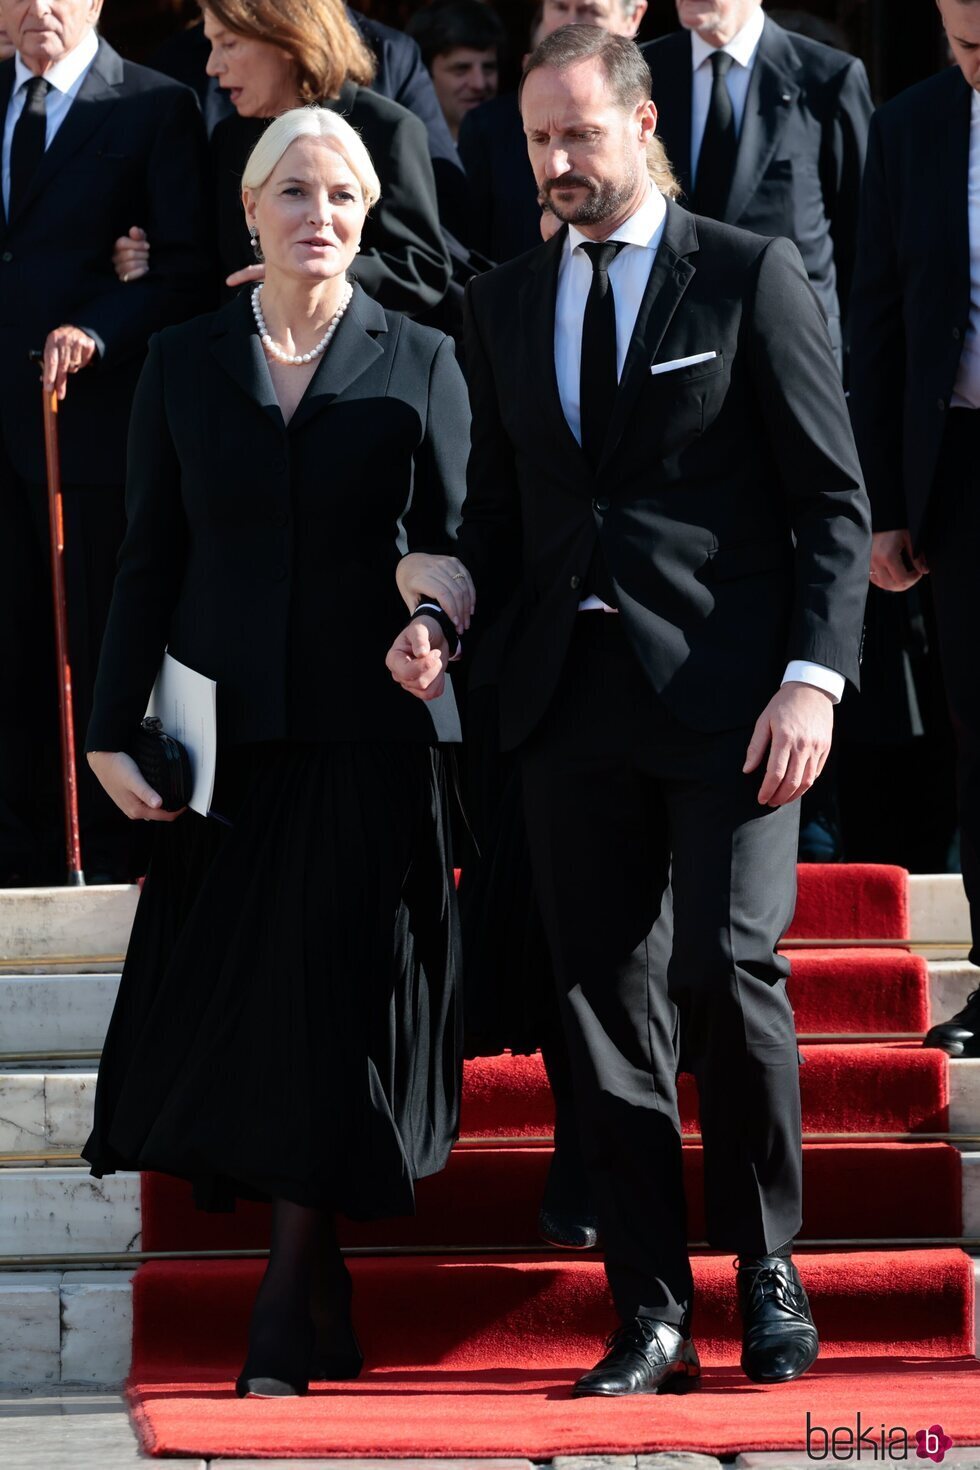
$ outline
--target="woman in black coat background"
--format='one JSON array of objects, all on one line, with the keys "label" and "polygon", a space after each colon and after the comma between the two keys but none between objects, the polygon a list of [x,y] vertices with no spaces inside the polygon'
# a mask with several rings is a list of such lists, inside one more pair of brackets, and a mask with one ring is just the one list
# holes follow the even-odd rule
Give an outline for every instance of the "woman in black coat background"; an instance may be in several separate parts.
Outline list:
[{"label": "woman in black coat background", "polygon": [[[86,745],[93,770],[124,812],[159,824],[99,1075],[93,1132],[83,1151],[97,1177],[117,1169],[156,1169],[190,1179],[201,1208],[229,1209],[237,1196],[273,1200],[272,1252],[254,1310],[239,1393],[303,1393],[309,1379],[354,1377],[362,1362],[349,1318],[350,1284],[335,1238],[334,1212],[365,1219],[413,1212],[415,1180],[443,1168],[457,1131],[461,1069],[457,937],[441,741],[459,738],[452,697],[429,706],[405,699],[385,671],[385,651],[405,617],[394,574],[404,553],[450,554],[463,495],[469,423],[465,388],[448,339],[384,310],[345,278],[379,184],[358,136],[332,112],[305,107],[270,126],[246,168],[245,205],[267,263],[266,283],[214,313],[154,337],[133,410],[127,492],[127,524]],[[165,813],[128,754],[166,647],[175,658],[217,681],[218,763],[213,808],[227,820]]]}]

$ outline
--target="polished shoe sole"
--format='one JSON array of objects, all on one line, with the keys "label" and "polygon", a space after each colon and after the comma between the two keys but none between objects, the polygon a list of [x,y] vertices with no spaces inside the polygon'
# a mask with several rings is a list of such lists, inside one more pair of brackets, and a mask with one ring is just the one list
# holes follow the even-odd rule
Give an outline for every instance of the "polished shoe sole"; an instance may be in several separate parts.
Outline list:
[{"label": "polished shoe sole", "polygon": [[572,1398],[592,1397],[619,1397],[644,1395],[654,1395],[666,1393],[684,1393],[700,1388],[700,1374],[692,1374],[682,1369],[656,1387],[630,1390],[625,1393],[599,1389],[573,1389]]},{"label": "polished shoe sole", "polygon": [[239,1379],[236,1383],[236,1393],[238,1397],[276,1398],[302,1396],[307,1393],[307,1389],[276,1378],[256,1377],[245,1380]]}]

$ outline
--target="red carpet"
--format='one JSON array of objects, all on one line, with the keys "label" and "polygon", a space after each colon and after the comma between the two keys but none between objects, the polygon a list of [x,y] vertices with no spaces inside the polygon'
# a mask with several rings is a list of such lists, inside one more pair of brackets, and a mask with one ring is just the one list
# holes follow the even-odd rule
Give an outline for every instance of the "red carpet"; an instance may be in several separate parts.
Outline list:
[{"label": "red carpet", "polygon": [[[250,1305],[263,1265],[257,1261],[155,1262],[136,1273],[132,1402],[143,1445],[154,1455],[407,1457],[500,1456],[546,1459],[558,1453],[621,1453],[681,1449],[724,1455],[752,1449],[805,1448],[809,1413],[813,1455],[825,1459],[824,1430],[914,1431],[940,1423],[956,1445],[980,1443],[980,1366],[974,1354],[973,1264],[962,1251],[925,1249],[797,1253],[823,1342],[817,1367],[794,1385],[752,1386],[737,1367],[739,1335],[731,1257],[705,1253],[694,1258],[698,1288],[695,1333],[706,1370],[699,1391],[621,1401],[572,1401],[570,1385],[597,1358],[613,1319],[599,1259],[530,1253],[554,1116],[540,1058],[503,1056],[466,1064],[462,1140],[443,1176],[420,1183],[416,1217],[343,1228],[345,1246],[436,1251],[440,1254],[355,1258],[355,1313],[369,1368],[356,1384],[316,1386],[303,1401],[238,1401],[231,1386],[243,1358]],[[792,951],[791,997],[800,1033],[845,1036],[846,1042],[805,1045],[800,1079],[807,1134],[944,1133],[948,1126],[948,1061],[914,1043],[875,1043],[874,1033],[923,1032],[929,1024],[927,966],[905,949],[812,949]],[[809,1142],[804,1149],[805,1236],[816,1240],[957,1237],[961,1231],[961,1155],[946,1143]],[[907,876],[896,868],[802,866],[793,934],[810,939],[901,939],[908,934]],[[188,1186],[162,1175],[143,1176],[143,1245],[150,1250],[263,1249],[268,1239],[268,1209],[254,1204],[222,1217],[194,1211]],[[703,1239],[703,1156],[699,1145],[684,1147],[690,1239]],[[684,1132],[697,1133],[697,1105],[692,1078],[680,1079]],[[453,1250],[494,1246],[502,1255],[452,1255]]]},{"label": "red carpet", "polygon": [[[807,1145],[804,1150],[804,1222],[803,1239],[956,1236],[961,1232],[961,1158],[958,1150],[943,1143],[881,1145],[877,1148],[847,1144]],[[456,1150],[445,1173],[419,1183],[416,1216],[361,1224],[343,1222],[340,1241],[345,1247],[450,1249],[493,1244],[515,1248],[540,1246],[535,1225],[550,1154],[549,1148],[527,1146]],[[256,1203],[241,1207],[232,1216],[208,1214],[195,1210],[189,1184],[161,1174],[144,1174],[142,1184],[143,1249],[154,1250],[268,1249],[269,1208]],[[699,1145],[684,1149],[690,1240],[704,1241],[703,1154]]]},{"label": "red carpet", "polygon": [[731,1262],[719,1254],[696,1258],[699,1308],[695,1332],[707,1373],[699,1392],[609,1403],[571,1401],[568,1391],[577,1374],[595,1361],[612,1318],[600,1266],[584,1259],[365,1259],[354,1262],[356,1308],[370,1370],[354,1385],[322,1385],[301,1402],[237,1401],[230,1386],[243,1356],[249,1306],[262,1269],[259,1263],[152,1263],[137,1275],[132,1396],[144,1446],[154,1454],[274,1456],[517,1455],[540,1459],[558,1453],[650,1451],[678,1446],[713,1453],[805,1445],[806,1412],[825,1427],[870,1422],[914,1430],[940,1422],[956,1444],[980,1441],[980,1364],[969,1358],[973,1345],[973,1267],[959,1251],[798,1256],[825,1348],[818,1369],[792,1385],[753,1387],[740,1372]]}]

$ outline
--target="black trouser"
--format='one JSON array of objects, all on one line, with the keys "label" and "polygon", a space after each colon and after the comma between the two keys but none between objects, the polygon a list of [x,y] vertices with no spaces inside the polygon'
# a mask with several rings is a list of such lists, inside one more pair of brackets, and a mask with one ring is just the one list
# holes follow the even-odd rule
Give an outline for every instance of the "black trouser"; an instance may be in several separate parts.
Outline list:
[{"label": "black trouser", "polygon": [[[712,1246],[746,1255],[767,1253],[794,1237],[801,1224],[801,1128],[797,1043],[785,982],[789,967],[774,951],[794,908],[798,805],[770,810],[756,802],[761,774],[741,775],[750,729],[705,736],[677,724],[650,688],[627,644],[618,616],[580,614],[560,686],[543,724],[522,751],[528,837],[568,1042],[584,1148],[615,1306],[623,1319],[645,1314],[689,1325],[692,1302],[676,1086],[678,1016],[686,1060],[699,1088],[708,1238]],[[667,912],[673,887],[673,943]]]},{"label": "black trouser", "polygon": [[930,570],[943,676],[957,748],[957,777],[962,872],[971,914],[972,944],[970,960],[980,964],[980,417],[980,410],[952,409],[949,413],[941,456],[932,489],[924,549]]},{"label": "black trouser", "polygon": [[[14,874],[22,881],[46,883],[63,881],[65,873],[63,804],[59,747],[58,679],[55,661],[46,488],[19,479],[0,448],[0,815],[0,886]],[[88,768],[83,752],[98,658],[109,606],[119,545],[126,525],[122,487],[65,487],[63,492],[69,638],[84,866],[112,869],[116,876],[133,877],[142,833],[136,833],[106,795]]]}]

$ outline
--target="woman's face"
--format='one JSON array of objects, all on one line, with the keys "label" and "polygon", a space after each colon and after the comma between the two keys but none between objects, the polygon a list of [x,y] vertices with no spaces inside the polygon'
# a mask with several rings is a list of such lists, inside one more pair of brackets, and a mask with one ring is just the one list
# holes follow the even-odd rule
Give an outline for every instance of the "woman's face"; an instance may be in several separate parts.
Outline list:
[{"label": "woman's face", "polygon": [[216,78],[221,88],[225,90],[239,115],[245,117],[274,117],[297,105],[298,97],[296,67],[288,52],[271,43],[228,31],[213,13],[204,8],[204,32],[212,46],[206,69],[208,75]]},{"label": "woman's face", "polygon": [[329,141],[321,138],[301,137],[288,147],[274,170],[259,192],[242,191],[247,221],[258,230],[268,281],[277,273],[314,283],[342,275],[354,261],[366,215],[362,190],[345,158]]}]

